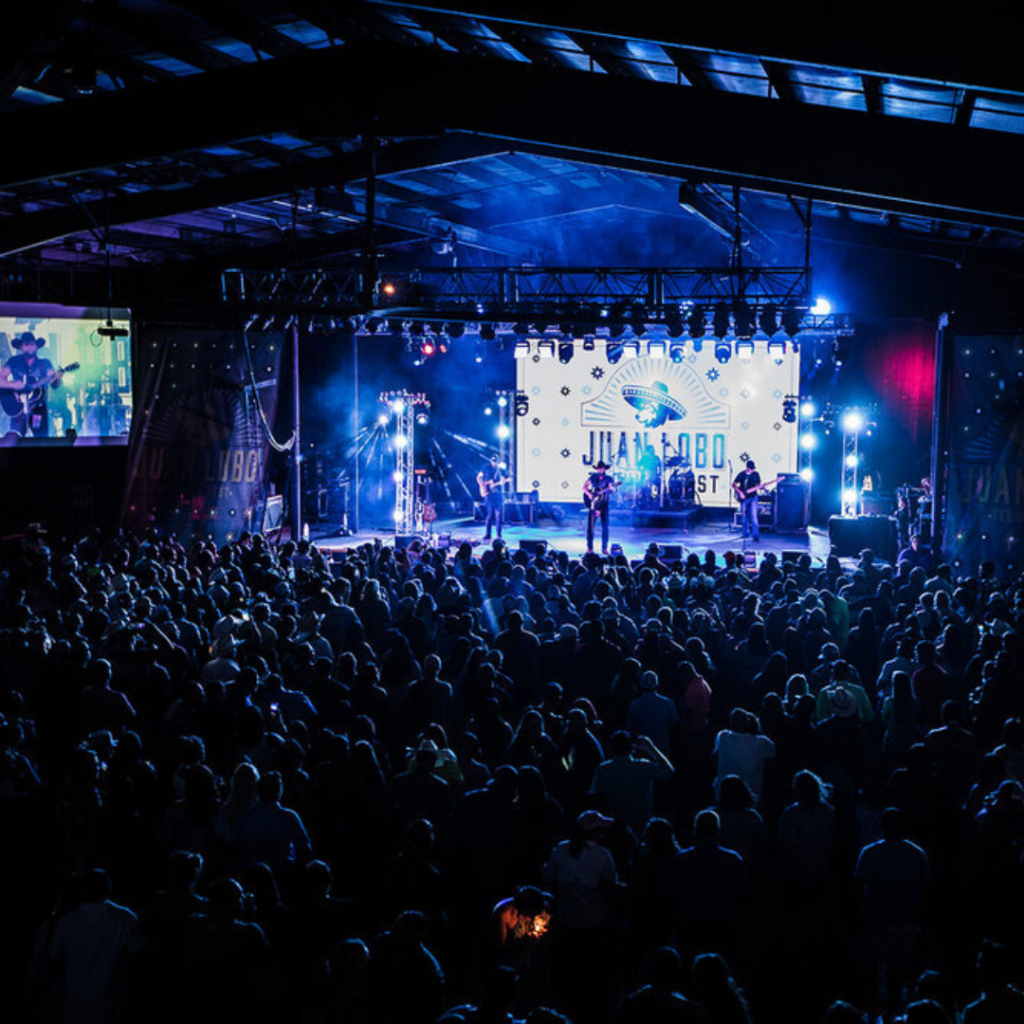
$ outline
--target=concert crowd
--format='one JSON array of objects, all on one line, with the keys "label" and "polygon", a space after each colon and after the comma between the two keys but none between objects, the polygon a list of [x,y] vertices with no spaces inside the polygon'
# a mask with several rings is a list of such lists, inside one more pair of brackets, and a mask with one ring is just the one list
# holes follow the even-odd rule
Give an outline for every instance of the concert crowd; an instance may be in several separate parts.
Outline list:
[{"label": "concert crowd", "polygon": [[945,565],[881,565],[866,551],[857,565],[764,556],[757,567],[709,552],[666,564],[653,544],[641,561],[473,546],[395,550],[376,542],[329,556],[307,542],[273,545],[262,536],[186,546],[158,533],[55,537],[37,525],[0,548],[0,780],[7,1019],[45,1022],[222,1021],[286,1024],[587,1024],[895,1021],[936,1024],[1024,1021],[1024,580],[999,580],[990,564],[961,577]]}]

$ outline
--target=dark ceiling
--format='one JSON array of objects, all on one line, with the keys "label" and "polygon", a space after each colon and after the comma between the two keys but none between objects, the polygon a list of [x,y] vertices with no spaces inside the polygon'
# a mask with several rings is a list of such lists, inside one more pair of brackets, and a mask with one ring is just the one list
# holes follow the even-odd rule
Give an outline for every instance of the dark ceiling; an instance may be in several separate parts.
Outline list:
[{"label": "dark ceiling", "polygon": [[[215,281],[223,267],[319,266],[350,261],[367,248],[366,207],[375,195],[373,243],[386,265],[492,264],[695,265],[723,262],[732,248],[737,198],[746,260],[776,267],[802,262],[808,200],[812,211],[812,258],[840,274],[898,265],[912,278],[933,275],[931,302],[963,267],[1016,289],[1023,269],[1024,195],[1017,178],[1024,163],[1024,76],[1015,53],[1016,25],[941,23],[895,30],[881,5],[861,4],[814,36],[821,9],[788,4],[785,19],[775,11],[670,16],[664,4],[593,5],[485,2],[423,4],[313,0],[36,0],[0,42],[0,128],[8,143],[0,169],[0,270],[100,269],[112,264]],[[879,287],[895,289],[888,269]]]}]

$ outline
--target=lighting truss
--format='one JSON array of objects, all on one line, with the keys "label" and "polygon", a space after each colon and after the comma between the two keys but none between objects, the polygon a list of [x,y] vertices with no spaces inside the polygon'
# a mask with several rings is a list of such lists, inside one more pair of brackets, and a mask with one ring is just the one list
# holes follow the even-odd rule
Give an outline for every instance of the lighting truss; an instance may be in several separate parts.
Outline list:
[{"label": "lighting truss", "polygon": [[395,427],[394,442],[396,465],[394,476],[396,487],[396,500],[394,517],[396,534],[409,534],[415,532],[417,525],[415,466],[415,444],[416,408],[430,408],[430,402],[423,393],[410,392],[403,389],[381,392],[380,401],[388,406],[394,418]]},{"label": "lighting truss", "polygon": [[371,308],[400,315],[435,318],[447,309],[455,320],[477,319],[486,311],[489,319],[500,319],[500,310],[530,311],[552,317],[552,323],[606,316],[616,306],[624,320],[639,309],[647,322],[680,322],[683,308],[694,303],[744,302],[755,312],[766,306],[795,306],[806,312],[811,306],[810,270],[806,268],[715,267],[711,268],[549,268],[528,267],[420,269],[386,276],[386,288],[367,289],[359,272],[328,269],[298,270],[229,269],[222,273],[222,300],[231,305],[287,307],[303,311],[332,309],[345,315],[369,314],[365,296],[372,295]]}]

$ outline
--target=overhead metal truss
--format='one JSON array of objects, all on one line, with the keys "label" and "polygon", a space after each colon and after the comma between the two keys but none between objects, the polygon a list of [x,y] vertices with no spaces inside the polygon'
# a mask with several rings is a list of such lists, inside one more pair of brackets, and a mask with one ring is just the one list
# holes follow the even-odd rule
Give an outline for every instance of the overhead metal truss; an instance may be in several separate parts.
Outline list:
[{"label": "overhead metal truss", "polygon": [[[769,305],[795,309],[805,317],[811,301],[811,271],[807,268],[601,268],[504,267],[428,269],[383,274],[372,289],[365,288],[365,280],[357,271],[309,270],[226,270],[222,275],[222,300],[248,313],[327,314],[346,316],[432,320],[510,322],[543,316],[550,322],[642,317],[647,324],[674,320],[686,306],[744,302],[754,311]],[[819,319],[807,323],[820,326]]]}]

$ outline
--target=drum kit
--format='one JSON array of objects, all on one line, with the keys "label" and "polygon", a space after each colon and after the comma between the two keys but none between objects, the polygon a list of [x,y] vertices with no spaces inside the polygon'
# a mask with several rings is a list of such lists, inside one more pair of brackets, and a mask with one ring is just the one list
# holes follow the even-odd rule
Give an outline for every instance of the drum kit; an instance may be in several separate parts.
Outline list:
[{"label": "drum kit", "polygon": [[615,494],[614,505],[620,508],[636,510],[682,510],[694,507],[697,503],[695,477],[692,466],[686,457],[675,455],[664,459],[648,458],[635,468],[628,468],[617,471],[615,475],[619,482],[619,487]]}]

